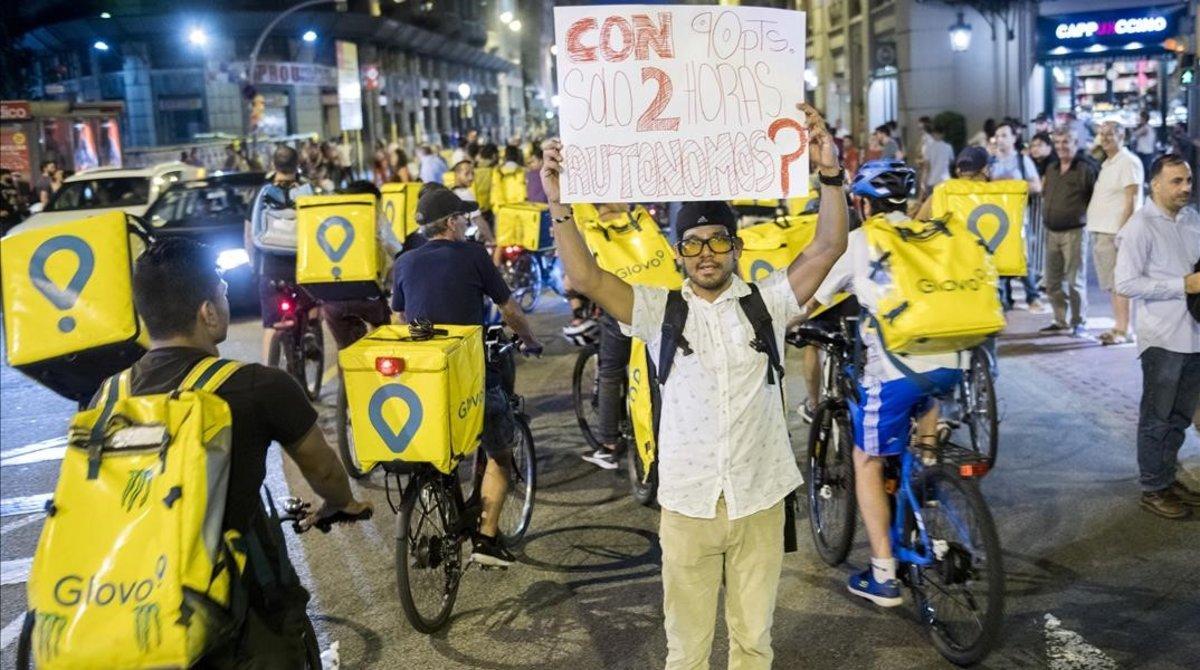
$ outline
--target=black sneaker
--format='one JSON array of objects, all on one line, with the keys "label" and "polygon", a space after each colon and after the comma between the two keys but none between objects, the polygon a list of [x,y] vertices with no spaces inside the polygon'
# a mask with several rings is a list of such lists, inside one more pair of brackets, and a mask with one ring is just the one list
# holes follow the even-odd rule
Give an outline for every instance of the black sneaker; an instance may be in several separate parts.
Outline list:
[{"label": "black sneaker", "polygon": [[1054,322],[1047,326],[1039,329],[1039,333],[1057,333],[1066,331],[1070,329],[1068,325],[1056,322]]},{"label": "black sneaker", "polygon": [[473,548],[470,560],[483,566],[507,568],[516,562],[516,558],[508,551],[498,539],[481,534],[476,534],[473,539]]}]

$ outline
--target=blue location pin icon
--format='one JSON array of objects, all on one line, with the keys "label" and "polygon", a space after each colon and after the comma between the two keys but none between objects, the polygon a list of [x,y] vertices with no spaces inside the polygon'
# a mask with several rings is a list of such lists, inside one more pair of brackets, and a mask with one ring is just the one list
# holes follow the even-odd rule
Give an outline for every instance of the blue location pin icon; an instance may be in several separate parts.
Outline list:
[{"label": "blue location pin icon", "polygon": [[749,274],[752,282],[756,282],[761,280],[770,275],[770,273],[774,271],[774,267],[765,260],[759,259],[752,263]]},{"label": "blue location pin icon", "polygon": [[[354,241],[355,231],[349,221],[342,217],[334,216],[326,219],[320,224],[316,232],[317,243],[334,264],[330,273],[336,278],[341,278],[341,268],[335,264],[340,262],[347,252]],[[335,227],[341,228],[344,234],[341,242],[337,247],[333,247],[328,238],[329,231]]]},{"label": "blue location pin icon", "polygon": [[[994,254],[1007,235],[1010,225],[1009,218],[1003,208],[995,204],[984,204],[975,208],[969,216],[967,223],[968,229],[982,241],[989,252]],[[988,215],[996,217],[998,224],[998,228],[996,233],[990,240],[984,237],[979,225],[981,219]]]},{"label": "blue location pin icon", "polygon": [[[420,399],[412,389],[402,384],[393,383],[381,387],[374,392],[369,401],[368,411],[371,424],[390,451],[397,454],[402,453],[411,442],[421,424],[423,417],[423,409]],[[393,431],[383,415],[383,409],[386,402],[393,399],[402,400],[408,407],[408,418],[398,431]]]},{"label": "blue location pin icon", "polygon": [[395,218],[396,210],[394,202],[390,199],[386,201],[384,208],[384,216],[391,226],[395,224]]},{"label": "blue location pin icon", "polygon": [[[57,308],[64,311],[72,308],[95,270],[95,258],[93,250],[83,239],[72,235],[61,235],[47,240],[37,247],[30,261],[29,272],[33,285]],[[58,251],[68,251],[76,255],[78,262],[77,269],[65,288],[60,288],[48,277],[46,266],[51,256]],[[64,315],[57,324],[60,331],[64,333],[72,332],[76,325],[75,318]]]}]

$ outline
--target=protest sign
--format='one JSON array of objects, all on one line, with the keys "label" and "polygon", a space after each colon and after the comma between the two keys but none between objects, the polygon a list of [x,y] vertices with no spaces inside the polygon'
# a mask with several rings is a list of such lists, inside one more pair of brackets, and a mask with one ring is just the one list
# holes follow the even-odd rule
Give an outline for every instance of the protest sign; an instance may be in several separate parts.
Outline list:
[{"label": "protest sign", "polygon": [[807,192],[808,143],[802,115],[794,106],[804,99],[805,14],[796,11],[745,7],[635,5],[555,7],[560,129],[564,145],[563,202],[625,202],[754,199],[775,199]]}]

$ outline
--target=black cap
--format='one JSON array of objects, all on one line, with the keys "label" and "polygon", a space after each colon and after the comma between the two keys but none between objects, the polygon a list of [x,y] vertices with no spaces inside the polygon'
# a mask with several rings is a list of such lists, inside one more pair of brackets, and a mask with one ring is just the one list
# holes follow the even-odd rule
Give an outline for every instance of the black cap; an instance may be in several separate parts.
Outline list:
[{"label": "black cap", "polygon": [[977,173],[986,168],[990,160],[990,156],[985,148],[977,146],[968,146],[961,151],[957,157],[955,163],[959,172]]},{"label": "black cap", "polygon": [[430,188],[428,184],[422,189],[417,205],[415,218],[418,225],[426,225],[455,214],[466,214],[474,211],[479,208],[476,203],[464,201],[449,189],[442,186]]},{"label": "black cap", "polygon": [[684,203],[677,215],[675,227],[676,231],[676,238],[682,240],[686,231],[696,227],[710,225],[721,225],[725,227],[731,237],[736,236],[737,226],[737,216],[727,203],[720,201],[698,201]]}]

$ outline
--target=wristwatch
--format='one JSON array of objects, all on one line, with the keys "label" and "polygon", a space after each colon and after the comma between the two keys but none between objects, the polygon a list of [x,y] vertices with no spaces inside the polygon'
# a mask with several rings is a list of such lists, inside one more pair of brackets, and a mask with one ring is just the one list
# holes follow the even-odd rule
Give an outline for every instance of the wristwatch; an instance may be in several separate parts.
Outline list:
[{"label": "wristwatch", "polygon": [[839,170],[838,174],[834,176],[828,176],[818,170],[818,180],[823,185],[837,187],[844,186],[845,182],[845,174],[844,170]]}]

